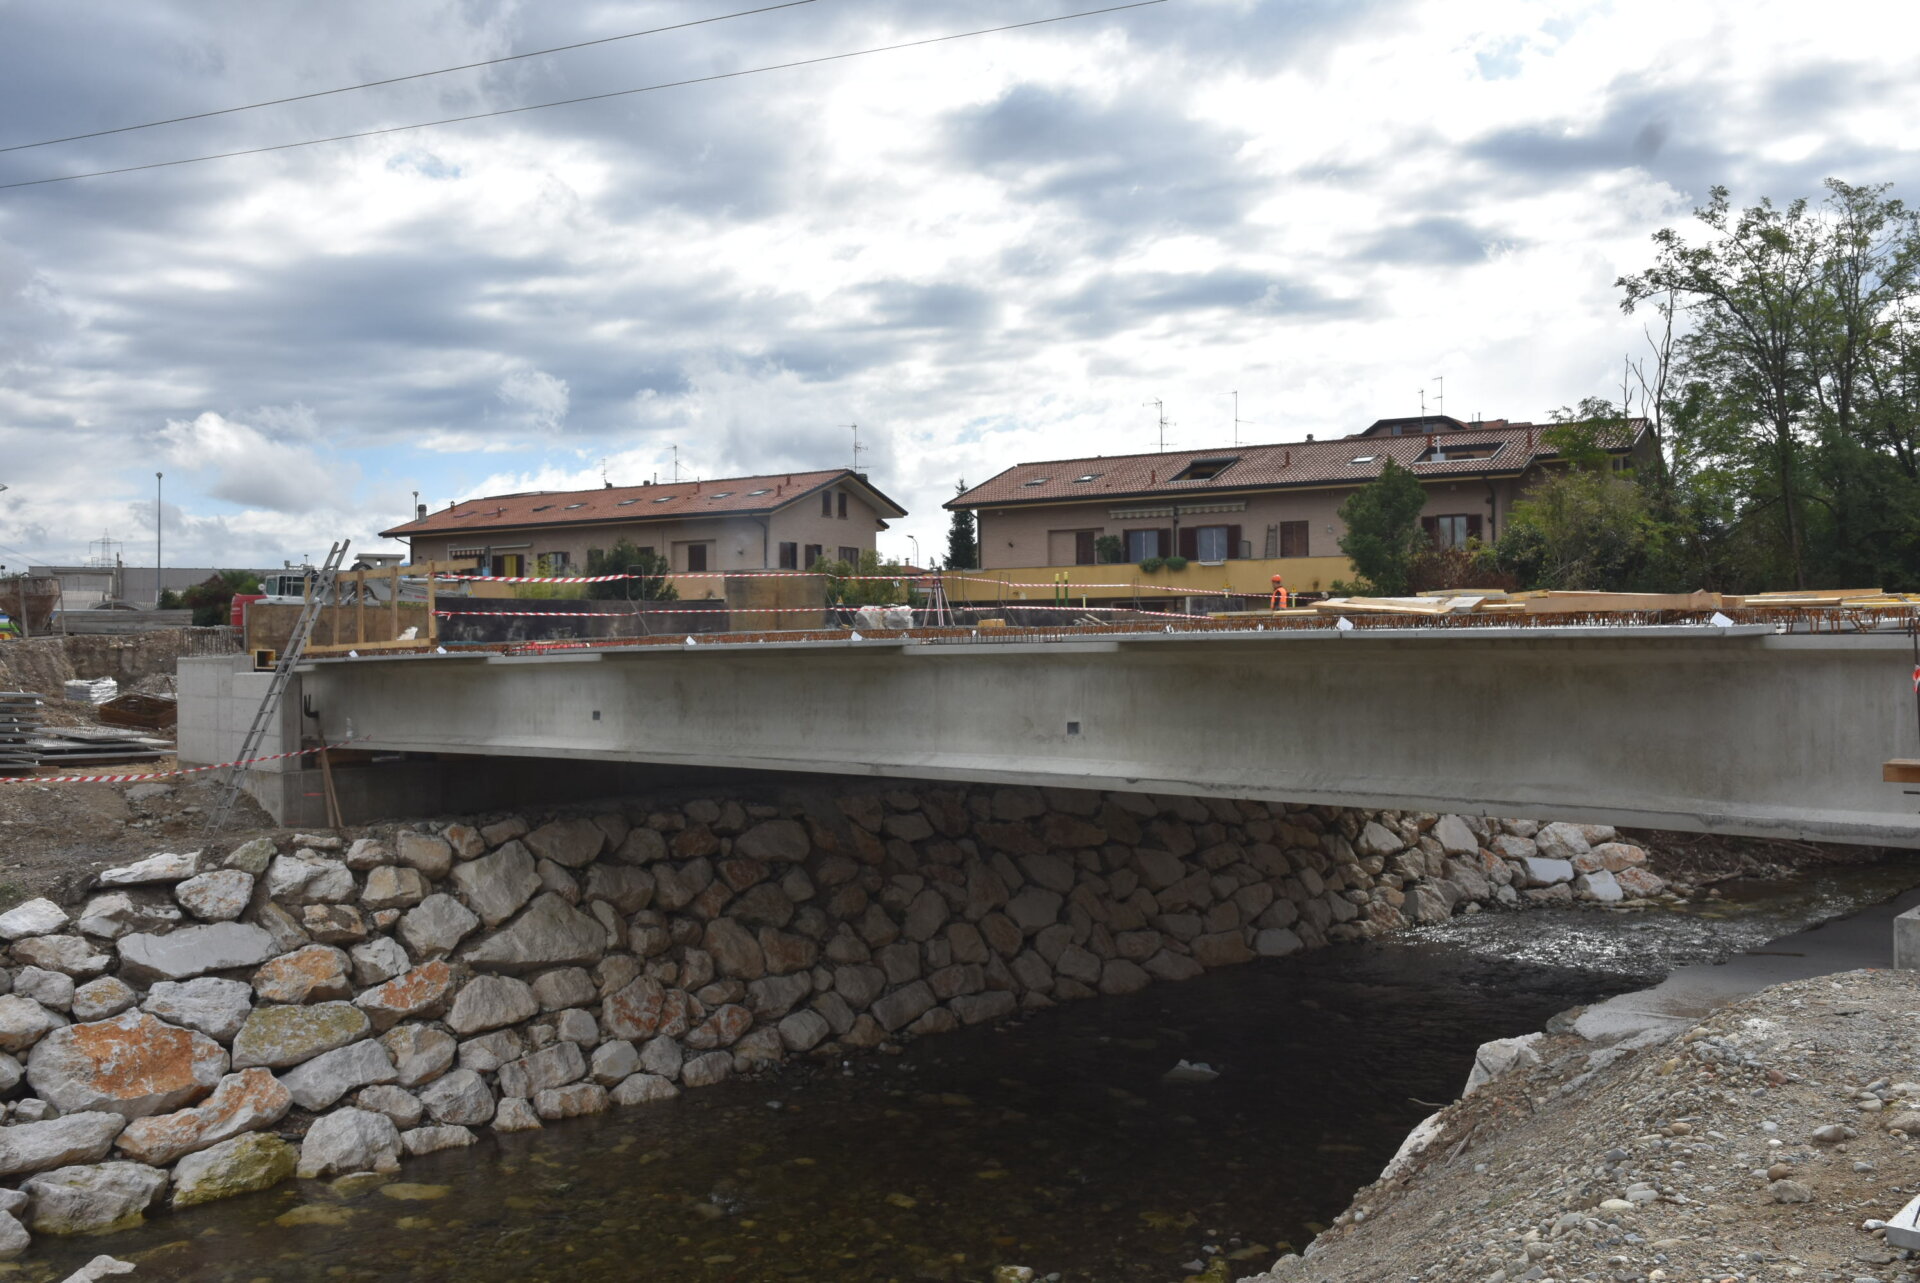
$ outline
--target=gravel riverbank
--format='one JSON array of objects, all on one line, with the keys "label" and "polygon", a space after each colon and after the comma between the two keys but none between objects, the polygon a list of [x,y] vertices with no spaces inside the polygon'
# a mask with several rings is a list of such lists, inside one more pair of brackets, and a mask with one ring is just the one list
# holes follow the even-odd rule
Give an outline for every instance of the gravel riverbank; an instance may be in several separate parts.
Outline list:
[{"label": "gravel riverbank", "polygon": [[1375,1280],[1572,1283],[1801,1279],[1883,1283],[1920,1277],[1920,1266],[1862,1224],[1890,1216],[1920,1189],[1920,987],[1911,972],[1857,971],[1780,984],[1726,1007],[1688,1029],[1650,1031],[1610,1045],[1585,1040],[1562,1017],[1521,1052],[1512,1068],[1433,1117],[1418,1140],[1301,1256],[1284,1257],[1252,1283],[1356,1283]]}]

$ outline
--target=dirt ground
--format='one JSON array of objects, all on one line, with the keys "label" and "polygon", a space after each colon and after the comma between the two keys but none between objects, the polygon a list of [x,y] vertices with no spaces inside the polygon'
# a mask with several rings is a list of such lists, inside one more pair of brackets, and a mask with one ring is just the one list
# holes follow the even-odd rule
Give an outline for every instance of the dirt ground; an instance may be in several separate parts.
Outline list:
[{"label": "dirt ground", "polygon": [[1676,1038],[1603,1048],[1567,1032],[1536,1045],[1541,1064],[1513,1071],[1438,1114],[1438,1133],[1406,1173],[1367,1186],[1305,1257],[1286,1257],[1252,1283],[1355,1283],[1360,1280],[1599,1283],[1796,1278],[1881,1283],[1920,1278],[1920,1262],[1889,1246],[1868,1222],[1889,1218],[1920,1190],[1920,975],[1868,970],[1783,984],[1728,1007]]}]

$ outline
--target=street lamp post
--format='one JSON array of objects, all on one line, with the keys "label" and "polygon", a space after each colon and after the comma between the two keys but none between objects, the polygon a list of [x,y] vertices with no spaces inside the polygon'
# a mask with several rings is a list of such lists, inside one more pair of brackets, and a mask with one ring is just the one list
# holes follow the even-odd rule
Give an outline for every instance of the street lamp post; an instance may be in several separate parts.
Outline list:
[{"label": "street lamp post", "polygon": [[163,570],[162,543],[163,509],[162,491],[163,473],[156,471],[156,592],[155,609],[159,610],[163,591]]},{"label": "street lamp post", "polygon": [[913,563],[916,568],[920,568],[920,556],[918,546],[917,538],[909,534],[907,537],[913,549],[912,555]]}]

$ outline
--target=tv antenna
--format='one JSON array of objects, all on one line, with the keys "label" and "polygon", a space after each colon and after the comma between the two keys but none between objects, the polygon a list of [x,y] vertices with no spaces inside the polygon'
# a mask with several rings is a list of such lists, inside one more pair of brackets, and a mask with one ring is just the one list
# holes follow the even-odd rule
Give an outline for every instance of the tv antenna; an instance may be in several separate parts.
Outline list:
[{"label": "tv antenna", "polygon": [[1435,381],[1437,385],[1437,400],[1436,413],[1444,418],[1444,376],[1436,376]]},{"label": "tv antenna", "polygon": [[1156,398],[1142,404],[1155,406],[1157,413],[1158,441],[1158,450],[1163,453],[1166,449],[1166,429],[1171,425],[1165,414],[1163,400]]},{"label": "tv antenna", "polygon": [[672,452],[673,481],[677,483],[681,480],[680,471],[680,463],[678,455],[678,446],[675,444],[670,447]]},{"label": "tv antenna", "polygon": [[857,423],[848,425],[852,434],[853,442],[852,455],[853,459],[852,470],[857,473],[860,471],[860,457],[863,452],[867,452],[871,449],[862,445],[859,440],[859,431]]},{"label": "tv antenna", "polygon": [[1424,389],[1423,385],[1418,391],[1420,410],[1420,417],[1423,421],[1427,416],[1427,412]]},{"label": "tv antenna", "polygon": [[1236,448],[1240,445],[1239,436],[1239,429],[1243,422],[1238,414],[1238,393],[1236,389],[1231,394],[1233,401],[1233,444]]}]

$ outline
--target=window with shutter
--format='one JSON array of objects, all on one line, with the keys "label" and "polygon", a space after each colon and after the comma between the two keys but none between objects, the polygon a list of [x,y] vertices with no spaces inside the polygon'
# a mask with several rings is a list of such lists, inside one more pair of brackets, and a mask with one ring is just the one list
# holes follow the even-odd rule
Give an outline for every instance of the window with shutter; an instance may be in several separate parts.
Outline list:
[{"label": "window with shutter", "polygon": [[1197,527],[1183,527],[1178,530],[1178,555],[1190,561],[1199,560],[1197,537]]},{"label": "window with shutter", "polygon": [[1096,532],[1091,530],[1075,531],[1075,565],[1090,565],[1096,562]]},{"label": "window with shutter", "polygon": [[1298,557],[1305,557],[1309,555],[1309,523],[1304,521],[1279,522],[1279,556],[1283,558]]},{"label": "window with shutter", "polygon": [[1218,563],[1227,560],[1229,555],[1229,532],[1231,528],[1226,526],[1202,526],[1193,529],[1195,553],[1190,559],[1206,563]]},{"label": "window with shutter", "polygon": [[823,545],[805,545],[803,560],[803,566],[809,570],[823,557]]},{"label": "window with shutter", "polygon": [[797,542],[780,542],[778,550],[779,560],[778,564],[780,569],[792,570],[798,568],[799,558],[799,546]]},{"label": "window with shutter", "polygon": [[1231,525],[1226,528],[1227,532],[1226,539],[1227,546],[1225,556],[1230,559],[1243,557],[1249,554],[1242,548],[1242,527],[1238,525]]}]

